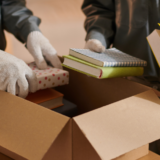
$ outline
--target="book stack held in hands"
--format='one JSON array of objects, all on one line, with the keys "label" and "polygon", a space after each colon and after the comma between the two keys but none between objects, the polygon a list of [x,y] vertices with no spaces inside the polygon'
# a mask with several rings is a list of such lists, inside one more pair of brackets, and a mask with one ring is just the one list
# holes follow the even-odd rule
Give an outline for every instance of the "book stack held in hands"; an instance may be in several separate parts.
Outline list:
[{"label": "book stack held in hands", "polygon": [[92,51],[88,49],[77,49],[71,48],[68,56],[64,56],[64,59],[63,66],[88,75],[91,76],[101,79],[106,78],[120,77],[131,76],[140,76],[143,74],[144,68],[147,64],[147,62],[138,58],[129,55],[115,48],[106,49],[104,53],[97,53]]}]

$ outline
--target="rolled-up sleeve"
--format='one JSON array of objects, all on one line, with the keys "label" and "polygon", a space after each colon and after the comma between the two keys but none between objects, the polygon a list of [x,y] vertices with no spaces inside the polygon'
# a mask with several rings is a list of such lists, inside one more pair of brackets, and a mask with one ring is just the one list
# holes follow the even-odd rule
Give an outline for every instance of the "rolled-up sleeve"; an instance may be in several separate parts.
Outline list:
[{"label": "rolled-up sleeve", "polygon": [[84,0],[83,4],[82,5],[82,10],[86,17],[85,23],[84,26],[87,33],[86,40],[91,39],[97,39],[101,41],[102,43],[106,48],[110,46],[113,42],[115,31],[115,9],[114,0]]},{"label": "rolled-up sleeve", "polygon": [[33,16],[33,13],[25,6],[26,4],[25,0],[3,0],[1,1],[2,9],[2,25],[4,29],[11,33],[19,40],[23,43],[24,43],[27,41],[27,37],[30,32],[35,31],[40,31],[38,27],[41,21],[38,17]]}]

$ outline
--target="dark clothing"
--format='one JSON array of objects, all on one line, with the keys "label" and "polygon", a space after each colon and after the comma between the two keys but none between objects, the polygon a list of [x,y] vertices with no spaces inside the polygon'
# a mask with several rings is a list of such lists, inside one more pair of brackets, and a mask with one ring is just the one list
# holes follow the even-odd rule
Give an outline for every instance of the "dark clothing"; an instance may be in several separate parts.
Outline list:
[{"label": "dark clothing", "polygon": [[6,30],[11,33],[19,40],[23,43],[24,43],[27,41],[27,37],[30,32],[35,31],[39,31],[38,25],[40,24],[40,19],[34,16],[33,15],[31,11],[25,7],[25,0],[1,0],[0,3],[0,49],[3,50],[4,50],[6,46],[6,42],[3,30]]},{"label": "dark clothing", "polygon": [[84,0],[82,7],[82,9],[87,18],[85,22],[85,28],[87,32],[86,40],[91,39],[99,39],[103,45],[109,48],[111,44],[115,47],[129,54],[147,61],[147,66],[144,70],[144,76],[151,76],[156,78],[160,77],[159,72],[159,68],[151,50],[146,39],[146,38],[155,28],[159,29],[158,23],[160,22],[160,0]]}]

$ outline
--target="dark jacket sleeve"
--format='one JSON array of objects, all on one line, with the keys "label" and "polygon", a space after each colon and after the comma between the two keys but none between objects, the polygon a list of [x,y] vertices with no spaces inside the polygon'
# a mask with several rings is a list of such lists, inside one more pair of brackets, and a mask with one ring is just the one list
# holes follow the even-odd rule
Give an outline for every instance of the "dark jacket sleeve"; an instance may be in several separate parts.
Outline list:
[{"label": "dark jacket sleeve", "polygon": [[30,32],[35,31],[39,31],[38,25],[40,24],[40,19],[34,16],[30,10],[26,8],[25,4],[26,4],[25,0],[3,0],[1,1],[2,9],[2,25],[4,29],[11,33],[15,35],[15,37],[23,43],[24,43],[27,41],[27,37]]},{"label": "dark jacket sleeve", "polygon": [[114,0],[84,0],[82,7],[82,10],[86,16],[86,18],[84,26],[87,33],[86,40],[91,39],[97,39],[101,41],[102,43],[106,48],[110,46],[110,44],[112,44],[115,32],[115,11]]}]

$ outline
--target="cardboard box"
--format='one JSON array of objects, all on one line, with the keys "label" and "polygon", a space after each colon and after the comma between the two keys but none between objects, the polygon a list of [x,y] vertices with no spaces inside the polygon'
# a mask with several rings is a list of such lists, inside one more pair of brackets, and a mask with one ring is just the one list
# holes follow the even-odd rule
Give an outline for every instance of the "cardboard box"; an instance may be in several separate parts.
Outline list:
[{"label": "cardboard box", "polygon": [[9,157],[1,153],[0,154],[0,160],[14,160]]},{"label": "cardboard box", "polygon": [[[62,115],[40,106],[28,101],[12,95],[6,92],[0,91],[0,148],[0,152],[14,159],[19,160],[49,160],[54,158],[61,160],[67,159],[65,160],[71,160],[72,151],[71,148],[72,147],[71,142],[71,121],[69,118]],[[63,154],[61,153],[63,150]]]},{"label": "cardboard box", "polygon": [[118,157],[111,160],[136,160],[147,155],[148,155],[149,151],[149,144],[145,145],[136,149],[133,150]]},{"label": "cardboard box", "polygon": [[74,159],[78,160],[82,159],[86,159],[92,155],[94,156],[91,159],[99,160],[102,159],[110,160],[120,156],[155,140],[159,139],[160,133],[160,126],[159,122],[160,110],[160,101],[158,97],[156,97],[152,90],[145,92],[128,98],[111,104],[106,106],[84,114],[74,118],[73,127],[73,155]]},{"label": "cardboard box", "polygon": [[[145,109],[146,103],[148,106],[150,101],[150,107],[155,106],[159,107],[159,104],[153,103],[152,100],[159,102],[158,98],[154,92],[150,91],[149,92],[150,88],[134,82],[129,81],[125,79],[121,78],[98,80],[94,78],[86,76],[77,72],[68,69],[70,76],[70,84],[67,86],[59,87],[59,91],[63,93],[67,99],[71,101],[77,105],[81,115],[73,118],[73,160],[88,159],[96,160],[103,159],[108,160],[113,159],[119,156],[129,152],[146,144],[150,142],[149,137],[144,137],[143,132],[144,134],[145,128],[148,134],[153,138],[155,134],[151,128],[152,123],[155,124],[153,121],[151,123],[147,122],[148,128],[146,126],[146,118],[148,121],[148,117],[139,117],[143,124],[138,131],[138,126],[135,121],[136,118],[133,111],[129,118],[131,117],[133,121],[129,125],[127,119],[123,123],[120,121],[123,116],[118,118],[118,116],[116,110],[117,109],[113,110],[111,115],[119,119],[115,119],[109,120],[109,116],[108,113],[110,108],[113,109],[115,105],[120,108],[126,106],[126,109],[124,113],[128,114],[127,109],[131,107],[136,106],[141,108],[143,105],[143,108],[139,114],[143,114],[146,113]],[[112,138],[113,128],[115,128],[116,133]],[[135,132],[134,136],[126,131]],[[138,98],[137,94],[140,94],[141,98]],[[149,129],[152,134],[154,135],[149,134]],[[158,125],[155,130],[160,127]],[[143,142],[138,139],[143,139]],[[115,139],[119,137],[119,140]],[[121,134],[125,133],[126,135]],[[126,144],[124,143],[129,142]]]},{"label": "cardboard box", "polygon": [[151,48],[157,62],[157,63],[159,66],[160,68],[160,53],[159,55],[160,49],[160,44],[159,46],[160,42],[160,30],[156,29],[148,36],[147,37],[148,42]]},{"label": "cardboard box", "polygon": [[160,160],[160,156],[150,151],[149,150],[149,154],[148,155],[141,158],[138,160]]},{"label": "cardboard box", "polygon": [[[160,160],[160,156],[150,151],[149,150],[149,154],[137,160]],[[0,154],[0,160],[14,160],[5,155],[1,153]]]},{"label": "cardboard box", "polygon": [[59,88],[59,90],[65,95],[67,99],[78,105],[81,114],[78,116],[71,119],[47,109],[5,92],[0,91],[0,152],[14,159],[21,160],[27,159],[32,160],[96,160],[109,160],[114,159],[129,153],[160,138],[160,125],[159,121],[160,113],[160,100],[153,91],[149,88],[131,81],[121,78],[99,80],[68,69],[70,73],[70,84]]}]

